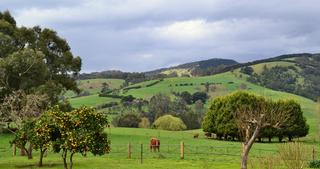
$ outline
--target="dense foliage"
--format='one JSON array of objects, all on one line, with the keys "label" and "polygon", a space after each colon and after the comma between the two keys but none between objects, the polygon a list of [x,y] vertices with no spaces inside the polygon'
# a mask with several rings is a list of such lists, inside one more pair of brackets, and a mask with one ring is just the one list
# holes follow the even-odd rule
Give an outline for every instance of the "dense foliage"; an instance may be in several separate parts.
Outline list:
[{"label": "dense foliage", "polygon": [[305,55],[298,57],[291,61],[291,62],[295,63],[295,66],[286,66],[288,67],[281,66],[277,66],[269,68],[265,66],[261,74],[257,74],[255,73],[249,76],[248,80],[254,83],[258,83],[258,84],[272,89],[277,90],[293,93],[309,98],[316,101],[320,94],[320,88],[318,84],[320,83],[320,55],[315,54],[313,55]]},{"label": "dense foliage", "polygon": [[[257,98],[253,95],[246,93],[238,92],[233,94],[222,97],[217,98],[210,103],[209,109],[206,115],[202,124],[203,130],[206,132],[215,133],[218,139],[234,139],[240,137],[239,133],[239,129],[236,123],[236,112],[238,107],[245,105],[253,109],[257,107]],[[294,101],[291,100],[287,101],[277,101],[274,106],[279,107],[278,111],[286,112],[285,111],[290,112],[290,118],[287,122],[285,128],[276,129],[276,128],[269,127],[262,129],[261,133],[257,138],[268,138],[271,142],[271,138],[278,137],[280,141],[286,137],[290,140],[295,137],[302,137],[308,134],[309,127],[306,123],[306,119],[303,117],[303,113],[299,104]]]},{"label": "dense foliage", "polygon": [[75,79],[81,68],[81,59],[78,57],[74,57],[66,40],[61,37],[53,30],[46,28],[41,28],[37,26],[30,28],[22,27],[18,27],[14,19],[7,10],[4,12],[0,12],[0,96],[0,104],[11,94],[15,91],[22,91],[27,94],[47,95],[48,99],[48,105],[53,104],[57,104],[59,101],[59,97],[63,91],[68,90],[79,92]]},{"label": "dense foliage", "polygon": [[196,109],[193,109],[189,106],[187,104],[183,97],[179,97],[173,100],[167,95],[161,93],[156,95],[152,97],[148,106],[150,110],[146,113],[146,117],[148,117],[151,122],[156,121],[154,120],[164,115],[168,115],[169,114],[178,117],[183,120],[184,123],[187,127],[187,129],[197,129],[201,127],[201,123],[203,115],[204,109],[203,105],[201,100],[204,99],[204,96],[207,97],[207,95],[203,95],[202,92],[199,92],[199,96],[197,93],[194,98],[200,98],[198,99],[194,99],[199,102],[198,103]]},{"label": "dense foliage", "polygon": [[[104,133],[104,128],[108,125],[107,118],[104,114],[96,112],[93,108],[82,107],[66,113],[61,111],[56,107],[55,107],[42,114],[38,119],[29,120],[24,122],[21,128],[17,133],[12,143],[21,148],[27,153],[29,158],[32,158],[31,153],[32,149],[40,150],[40,157],[39,166],[42,166],[42,161],[45,151],[52,147],[55,152],[62,152],[62,155],[65,169],[72,169],[73,161],[73,155],[76,153],[80,153],[85,156],[89,152],[95,155],[102,155],[110,151],[110,143],[106,133]],[[67,157],[69,153],[70,165],[67,164]],[[26,148],[27,144],[31,147]]]},{"label": "dense foliage", "polygon": [[140,116],[134,113],[127,113],[123,114],[119,114],[121,115],[115,117],[112,122],[114,126],[118,127],[122,127],[137,128],[139,127],[139,123],[141,122]]},{"label": "dense foliage", "polygon": [[180,118],[172,116],[173,115],[166,115],[159,117],[153,124],[155,128],[164,130],[177,131],[183,130],[187,128],[186,126]]}]

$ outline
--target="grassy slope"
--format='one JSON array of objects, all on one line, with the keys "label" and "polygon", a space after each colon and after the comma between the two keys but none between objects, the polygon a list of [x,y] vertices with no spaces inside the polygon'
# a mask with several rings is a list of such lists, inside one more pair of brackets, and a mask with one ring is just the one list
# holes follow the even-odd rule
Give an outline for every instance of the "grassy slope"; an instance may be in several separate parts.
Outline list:
[{"label": "grassy slope", "polygon": [[70,103],[73,107],[77,108],[83,105],[90,106],[94,107],[101,104],[111,102],[117,102],[120,100],[118,99],[106,97],[99,97],[98,94],[96,94],[94,95],[80,97],[69,99]]},{"label": "grassy slope", "polygon": [[[161,82],[153,86],[149,87],[145,87],[138,89],[134,89],[127,91],[126,95],[130,94],[136,97],[149,98],[155,94],[160,92],[169,94],[173,91],[177,92],[188,91],[192,93],[200,90],[204,90],[204,86],[199,84],[208,82],[217,83],[222,83],[218,87],[220,86],[220,90],[213,91],[209,93],[213,98],[238,90],[241,84],[245,84],[247,87],[247,91],[253,93],[267,97],[273,99],[293,99],[299,102],[302,106],[305,115],[307,119],[310,126],[310,137],[315,137],[316,125],[316,121],[315,112],[316,104],[311,100],[303,97],[288,93],[276,91],[269,89],[247,82],[245,75],[240,76],[239,72],[235,71],[234,73],[229,72],[215,75],[211,76],[198,77],[182,78],[171,78],[165,79]],[[174,86],[177,84],[183,84],[186,83],[191,83],[194,85],[184,86]],[[144,85],[150,82],[144,82],[138,85],[146,86]]]},{"label": "grassy slope", "polygon": [[[186,131],[167,131],[148,129],[116,128],[106,129],[111,141],[111,153],[100,157],[94,157],[91,155],[85,158],[77,154],[74,160],[75,164],[75,168],[81,169],[88,168],[102,169],[106,168],[129,169],[136,169],[140,168],[147,169],[151,168],[166,169],[172,168],[195,169],[204,168],[217,169],[234,169],[239,168],[239,157],[241,146],[240,142],[230,142],[205,139],[203,134],[200,130]],[[31,168],[37,163],[39,153],[35,151],[33,160],[27,160],[26,157],[19,157],[21,156],[12,157],[10,147],[8,141],[13,137],[10,135],[0,135],[0,169],[7,169],[20,168],[24,169]],[[250,155],[252,157],[259,157],[276,153],[278,144],[256,143],[254,145]],[[55,169],[62,168],[62,162],[60,154],[55,154],[50,151],[48,157],[44,159],[44,164],[51,165],[43,167]],[[150,137],[158,137],[161,141],[161,153],[150,153],[148,147]],[[182,140],[185,144],[185,160],[179,160],[179,145]],[[144,144],[144,164],[139,164],[140,143]],[[127,159],[127,145],[130,141],[132,145],[132,159]],[[200,131],[200,139],[193,139],[193,134]],[[233,154],[231,155],[221,155],[221,153]],[[209,151],[208,149],[212,149],[214,151]]]},{"label": "grassy slope", "polygon": [[192,76],[191,73],[192,72],[188,69],[176,68],[178,69],[172,69],[166,70],[160,73],[164,74],[168,74],[167,75],[175,72],[180,77],[183,75],[187,75]]},{"label": "grassy slope", "polygon": [[288,67],[289,66],[295,66],[295,63],[283,61],[278,61],[276,62],[272,62],[262,63],[251,66],[254,69],[255,73],[260,74],[263,72],[263,67],[265,66],[269,69],[276,66]]},{"label": "grassy slope", "polygon": [[[90,94],[96,94],[100,92],[102,87],[102,83],[106,83],[110,86],[109,87],[113,89],[118,88],[123,84],[124,80],[120,79],[90,79],[86,80],[81,80],[77,81],[78,85],[78,87],[82,90],[90,92]],[[75,96],[75,93],[71,91],[69,91],[65,94],[67,97],[71,97]]]}]

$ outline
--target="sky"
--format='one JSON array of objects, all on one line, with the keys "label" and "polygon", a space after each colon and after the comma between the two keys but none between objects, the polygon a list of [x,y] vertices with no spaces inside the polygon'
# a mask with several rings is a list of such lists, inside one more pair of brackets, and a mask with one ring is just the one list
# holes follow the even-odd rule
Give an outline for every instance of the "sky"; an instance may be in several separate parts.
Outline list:
[{"label": "sky", "polygon": [[108,70],[134,71],[138,72],[176,65],[188,62],[214,58],[234,59],[239,62],[244,62],[276,56],[283,54],[298,53],[318,53],[320,49],[320,2],[316,0],[269,0],[265,1],[257,0],[44,0],[0,0],[0,10],[9,10],[16,20],[19,26],[31,27],[37,25],[53,29],[62,37],[66,39],[71,47],[73,54],[82,58],[83,63],[82,72],[88,72]]}]

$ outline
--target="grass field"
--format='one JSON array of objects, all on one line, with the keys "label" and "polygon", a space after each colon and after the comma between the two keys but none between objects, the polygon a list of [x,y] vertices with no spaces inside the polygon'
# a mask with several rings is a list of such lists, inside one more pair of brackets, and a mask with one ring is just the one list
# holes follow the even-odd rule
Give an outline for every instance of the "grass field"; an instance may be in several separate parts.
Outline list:
[{"label": "grass field", "polygon": [[[308,137],[316,137],[317,124],[316,115],[316,104],[311,100],[303,97],[288,93],[276,91],[259,86],[246,81],[246,75],[241,74],[237,71],[224,73],[211,76],[197,77],[191,77],[167,78],[153,86],[147,87],[145,86],[155,81],[148,81],[136,84],[142,86],[142,88],[136,89],[131,89],[124,95],[133,95],[134,97],[148,99],[154,95],[158,93],[165,93],[169,94],[173,91],[177,92],[188,91],[192,93],[198,91],[204,91],[204,86],[200,83],[215,83],[216,89],[209,92],[211,99],[239,90],[241,85],[246,85],[246,91],[263,96],[273,99],[293,99],[300,103],[302,107],[308,123],[310,126],[310,133]],[[97,95],[90,95],[92,96],[87,96],[70,99],[70,103],[71,103],[73,107],[80,107],[81,105],[94,106],[108,102],[120,100],[106,97],[100,97]],[[182,86],[179,84],[189,84],[186,86]]]},{"label": "grass field", "polygon": [[[74,160],[75,164],[74,168],[85,169],[83,168],[100,169],[110,168],[121,169],[136,169],[140,168],[147,169],[151,168],[164,169],[178,168],[189,169],[239,169],[241,142],[230,142],[214,140],[204,138],[203,134],[200,130],[186,131],[167,131],[148,129],[116,128],[106,129],[111,141],[111,147],[112,151],[108,155],[94,157],[91,155],[84,157],[77,154]],[[38,158],[38,152],[34,152],[34,160],[27,160],[27,158],[18,156],[13,157],[10,148],[9,141],[13,135],[0,135],[0,169],[12,169],[16,168],[27,169],[35,168]],[[252,158],[276,154],[279,143],[255,143],[250,154]],[[62,160],[60,154],[49,152],[49,156],[44,159],[45,168],[57,169],[62,167]],[[160,153],[155,153],[149,152],[148,145],[150,137],[158,137],[161,141]],[[180,161],[179,145],[182,140],[185,145],[185,159]],[[127,145],[130,141],[132,145],[132,159],[127,159]],[[143,164],[140,164],[140,144],[144,145],[143,149],[144,153]],[[194,140],[193,134],[200,131],[200,138]]]},{"label": "grass field", "polygon": [[183,75],[187,75],[192,76],[191,74],[191,70],[187,69],[180,69],[176,68],[178,69],[171,69],[160,72],[163,74],[168,74],[166,75],[170,74],[175,73],[180,77]]},{"label": "grass field", "polygon": [[83,106],[83,105],[88,106],[94,107],[100,105],[104,103],[113,102],[118,102],[119,100],[119,99],[107,97],[99,97],[98,94],[93,95],[80,97],[69,99],[71,105],[75,108],[77,108]]},{"label": "grass field", "polygon": [[[101,91],[102,87],[102,83],[107,83],[111,89],[121,88],[119,87],[123,84],[124,80],[120,79],[89,79],[87,80],[79,80],[77,81],[79,89],[84,90],[82,91],[87,91],[91,94],[97,94]],[[74,92],[70,91],[69,91],[64,95],[69,98],[77,95]]]},{"label": "grass field", "polygon": [[263,70],[264,66],[269,69],[276,66],[288,67],[289,66],[294,66],[299,69],[300,69],[299,67],[295,66],[295,63],[283,61],[275,61],[277,62],[272,62],[262,63],[251,66],[254,70],[255,73],[260,74],[264,71]]},{"label": "grass field", "polygon": [[[117,168],[121,169],[134,168],[152,168],[167,169],[176,168],[193,169],[203,168],[228,169],[239,168],[240,154],[241,147],[239,142],[229,142],[205,139],[202,134],[200,139],[193,139],[193,133],[202,131],[201,130],[174,132],[146,129],[111,128],[106,130],[109,134],[112,146],[112,151],[108,156],[84,158],[80,156],[76,156],[76,168]],[[214,83],[215,90],[210,90],[209,94],[211,99],[239,90],[244,85],[246,91],[273,99],[293,99],[300,103],[304,112],[304,116],[307,118],[307,122],[310,126],[310,134],[306,137],[298,139],[310,146],[314,146],[318,151],[320,142],[319,135],[319,115],[317,114],[316,103],[303,97],[288,93],[276,91],[253,84],[246,81],[246,76],[237,71],[210,76],[200,77],[191,77],[167,78],[153,86],[147,87],[147,85],[155,81],[149,81],[136,84],[143,87],[139,89],[130,89],[125,95],[131,95],[142,98],[148,99],[155,94],[160,93],[165,93],[169,94],[173,91],[178,92],[186,91],[193,92],[205,90],[203,83]],[[279,143],[256,143],[250,155],[253,157],[266,156],[272,154],[277,154]],[[71,99],[72,106],[78,107],[83,104],[93,106],[106,102],[111,101],[110,98],[102,98],[95,95]],[[30,165],[36,163],[36,160],[28,161],[25,158],[19,157],[7,159],[0,159],[0,164],[5,163],[6,168],[22,168],[24,167],[13,164],[20,160]],[[154,136],[160,138],[161,142],[161,153],[150,153],[147,146],[149,139]],[[51,154],[47,160],[53,165],[47,168],[58,168],[62,164],[58,154]],[[182,140],[186,146],[186,151],[185,160],[179,160],[179,145]],[[143,164],[139,164],[140,143],[144,145],[145,158]],[[127,144],[131,142],[133,149],[133,159],[127,159]],[[7,146],[5,153],[8,153],[9,149]],[[189,84],[187,85],[179,85],[181,84]],[[6,136],[7,141],[9,136]]]},{"label": "grass field", "polygon": [[[193,77],[167,78],[153,86],[147,87],[143,87],[139,89],[132,89],[127,92],[126,95],[133,95],[134,97],[138,97],[148,99],[154,95],[158,93],[165,93],[169,94],[173,91],[177,92],[188,91],[192,93],[198,91],[204,90],[204,86],[200,84],[206,82],[218,84],[216,91],[210,91],[211,99],[239,90],[241,85],[245,85],[248,92],[260,95],[274,100],[281,99],[293,99],[300,103],[304,112],[304,116],[306,116],[308,124],[310,125],[310,133],[308,137],[316,137],[317,124],[316,115],[316,103],[309,99],[296,95],[284,92],[276,91],[259,86],[246,81],[246,76],[242,74],[242,76],[236,71],[233,73],[229,72],[215,75],[211,76],[197,77]],[[135,85],[143,86],[151,82],[143,82]],[[180,84],[190,84],[187,86],[180,86]]]}]

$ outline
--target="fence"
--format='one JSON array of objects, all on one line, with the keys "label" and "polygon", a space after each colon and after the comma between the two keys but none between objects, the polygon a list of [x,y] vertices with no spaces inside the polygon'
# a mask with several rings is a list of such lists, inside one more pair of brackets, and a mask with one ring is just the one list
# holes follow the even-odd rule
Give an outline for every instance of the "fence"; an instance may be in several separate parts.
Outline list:
[{"label": "fence", "polygon": [[[111,151],[109,156],[114,157],[126,158],[133,159],[139,159],[142,164],[143,159],[156,158],[162,158],[185,159],[201,159],[224,160],[239,160],[241,152],[241,146],[218,146],[196,145],[189,145],[182,142],[179,144],[160,144],[160,152],[154,152],[150,150],[149,144],[135,144],[129,143],[125,145],[123,144],[116,144],[111,146]],[[274,149],[257,149],[253,148],[251,152],[250,156],[259,158],[269,154],[273,154],[278,151]]]}]

